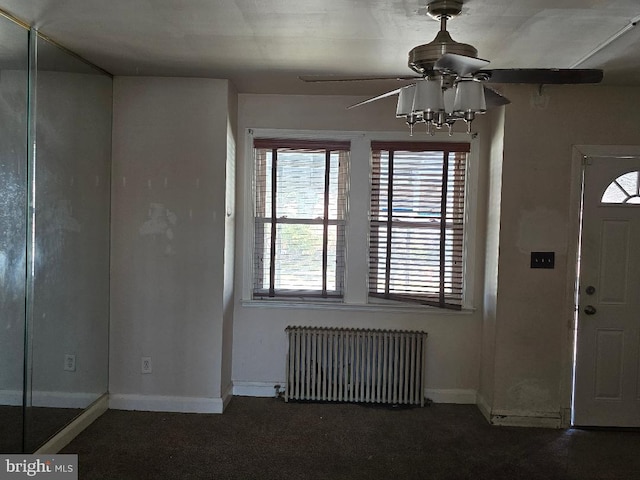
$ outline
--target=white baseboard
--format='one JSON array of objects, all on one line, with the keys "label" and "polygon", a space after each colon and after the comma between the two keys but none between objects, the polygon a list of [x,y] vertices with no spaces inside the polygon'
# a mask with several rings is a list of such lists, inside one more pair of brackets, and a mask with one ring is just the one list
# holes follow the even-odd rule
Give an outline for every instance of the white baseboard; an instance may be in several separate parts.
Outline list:
[{"label": "white baseboard", "polygon": [[37,450],[33,453],[38,454],[56,454],[92,423],[100,416],[108,410],[108,394],[104,394],[83,412]]},{"label": "white baseboard", "polygon": [[83,409],[89,406],[105,393],[75,392],[41,391],[34,391],[31,396],[31,405],[35,407],[70,408],[79,408]]},{"label": "white baseboard", "polygon": [[257,382],[235,381],[233,383],[233,395],[239,396],[262,397],[276,397],[276,391],[275,386],[279,384],[283,390],[287,382],[282,381],[280,382],[276,381],[270,382]]},{"label": "white baseboard", "polygon": [[[67,408],[78,408],[85,409],[102,396],[105,393],[77,392],[45,391],[34,391],[31,395],[31,406],[36,407]],[[22,406],[23,402],[23,395],[22,391],[2,390],[0,393],[0,405],[17,406]]]},{"label": "white baseboard", "polygon": [[425,397],[431,400],[435,403],[456,404],[477,404],[477,394],[476,390],[468,389],[425,389]]},{"label": "white baseboard", "polygon": [[222,413],[226,405],[230,399],[230,395],[226,392],[226,398],[190,397],[129,394],[110,394],[109,399],[109,408],[119,410],[130,410],[149,411],[168,412],[191,413]]},{"label": "white baseboard", "polygon": [[0,405],[7,406],[22,406],[23,402],[23,394],[22,390],[0,390]]},{"label": "white baseboard", "polygon": [[[469,404],[476,404],[477,394],[476,390],[466,389],[425,389],[425,397],[436,403]],[[233,381],[233,394],[239,396],[264,397],[276,397],[276,386],[280,385],[281,389],[285,389],[286,381],[259,382]]]},{"label": "white baseboard", "polygon": [[478,394],[477,399],[477,405],[480,411],[485,418],[490,424],[491,422],[491,408],[484,398],[481,394]]},{"label": "white baseboard", "polygon": [[570,407],[566,407],[561,409],[561,428],[570,428],[572,425],[572,410]]},{"label": "white baseboard", "polygon": [[485,418],[491,425],[500,426],[530,427],[549,428],[561,428],[565,427],[562,416],[558,413],[554,412],[531,412],[500,410],[492,410],[492,409],[481,394],[478,394],[477,405],[480,411]]},{"label": "white baseboard", "polygon": [[526,412],[499,410],[495,410],[491,413],[490,420],[490,424],[498,426],[535,427],[544,428],[562,428],[562,420],[560,412]]},{"label": "white baseboard", "polygon": [[221,399],[222,397],[222,405],[223,413],[225,409],[226,409],[230,402],[233,396],[233,384],[231,381],[225,390],[224,390]]}]

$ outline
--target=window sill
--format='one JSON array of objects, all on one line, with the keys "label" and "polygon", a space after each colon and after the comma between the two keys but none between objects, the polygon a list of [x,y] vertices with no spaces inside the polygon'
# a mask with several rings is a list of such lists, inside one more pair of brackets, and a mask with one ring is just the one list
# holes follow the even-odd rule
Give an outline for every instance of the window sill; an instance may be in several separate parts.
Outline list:
[{"label": "window sill", "polygon": [[304,301],[282,300],[241,300],[241,306],[248,308],[273,308],[321,310],[359,311],[380,312],[409,313],[421,313],[431,315],[438,315],[465,316],[475,313],[476,310],[468,308],[460,310],[441,309],[436,307],[423,305],[380,302],[361,304],[345,303],[334,301]]}]

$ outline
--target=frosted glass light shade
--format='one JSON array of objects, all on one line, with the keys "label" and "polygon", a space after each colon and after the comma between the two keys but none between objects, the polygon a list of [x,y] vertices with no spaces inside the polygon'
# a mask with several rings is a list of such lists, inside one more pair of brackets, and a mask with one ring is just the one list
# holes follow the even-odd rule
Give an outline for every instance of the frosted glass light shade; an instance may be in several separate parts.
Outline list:
[{"label": "frosted glass light shade", "polygon": [[435,112],[444,110],[444,99],[440,81],[426,79],[417,82],[415,92],[413,107],[413,112]]},{"label": "frosted glass light shade", "polygon": [[443,95],[444,99],[444,108],[446,113],[449,114],[453,113],[454,110],[455,100],[457,90],[455,86],[445,90]]},{"label": "frosted glass light shade", "polygon": [[454,105],[454,110],[464,112],[482,112],[486,111],[486,102],[482,83],[471,80],[463,80],[458,82],[457,87]]},{"label": "frosted glass light shade", "polygon": [[412,84],[401,89],[398,96],[398,100],[396,114],[397,117],[405,117],[411,114],[413,106],[415,93],[416,89],[416,85]]}]

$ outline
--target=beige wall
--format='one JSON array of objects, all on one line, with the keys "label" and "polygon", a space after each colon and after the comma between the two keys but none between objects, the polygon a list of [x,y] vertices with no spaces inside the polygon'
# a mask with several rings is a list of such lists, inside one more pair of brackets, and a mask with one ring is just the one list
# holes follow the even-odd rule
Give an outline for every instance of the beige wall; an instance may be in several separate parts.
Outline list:
[{"label": "beige wall", "polygon": [[[574,261],[566,256],[569,249],[578,239],[569,237],[570,228],[570,201],[572,146],[580,144],[599,145],[640,144],[640,111],[636,108],[640,97],[640,89],[597,86],[563,86],[543,87],[541,99],[537,86],[514,86],[503,91],[512,103],[505,108],[504,143],[499,239],[498,285],[496,298],[494,383],[492,411],[494,415],[511,417],[517,423],[519,417],[560,419],[562,411],[570,406],[570,385],[568,372],[571,366],[572,332],[570,306],[575,268]],[[555,270],[538,270],[529,268],[530,251],[556,251]],[[492,324],[489,314],[485,319],[485,325]]]},{"label": "beige wall", "polygon": [[[113,136],[110,390],[112,407],[157,410],[200,411],[222,411],[230,369],[222,366],[225,350],[230,348],[229,334],[225,337],[224,326],[232,323],[230,314],[224,315],[225,279],[225,241],[233,218],[226,215],[227,172],[232,163],[229,158],[231,123],[228,113],[231,91],[227,80],[172,78],[116,77],[114,84],[114,123]],[[141,374],[141,359],[144,355],[152,357],[152,374]]]}]

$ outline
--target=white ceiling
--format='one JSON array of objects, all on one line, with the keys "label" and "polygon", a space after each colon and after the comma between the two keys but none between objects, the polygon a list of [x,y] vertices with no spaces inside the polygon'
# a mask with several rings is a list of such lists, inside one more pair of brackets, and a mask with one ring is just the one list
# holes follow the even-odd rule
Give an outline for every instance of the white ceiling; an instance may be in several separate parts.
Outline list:
[{"label": "white ceiling", "polygon": [[[427,0],[0,0],[0,8],[36,27],[43,33],[113,74],[126,75],[193,76],[231,79],[240,92],[289,93],[377,93],[383,86],[377,82],[306,84],[297,79],[298,75],[328,74],[351,75],[405,75],[411,73],[406,64],[408,51],[415,46],[432,41],[440,25],[424,13]],[[465,0],[462,14],[448,23],[454,40],[475,45],[481,57],[491,61],[490,68],[569,67],[608,42],[640,15],[640,0]],[[640,85],[640,26],[629,30],[579,66],[604,68],[606,83]]]}]

